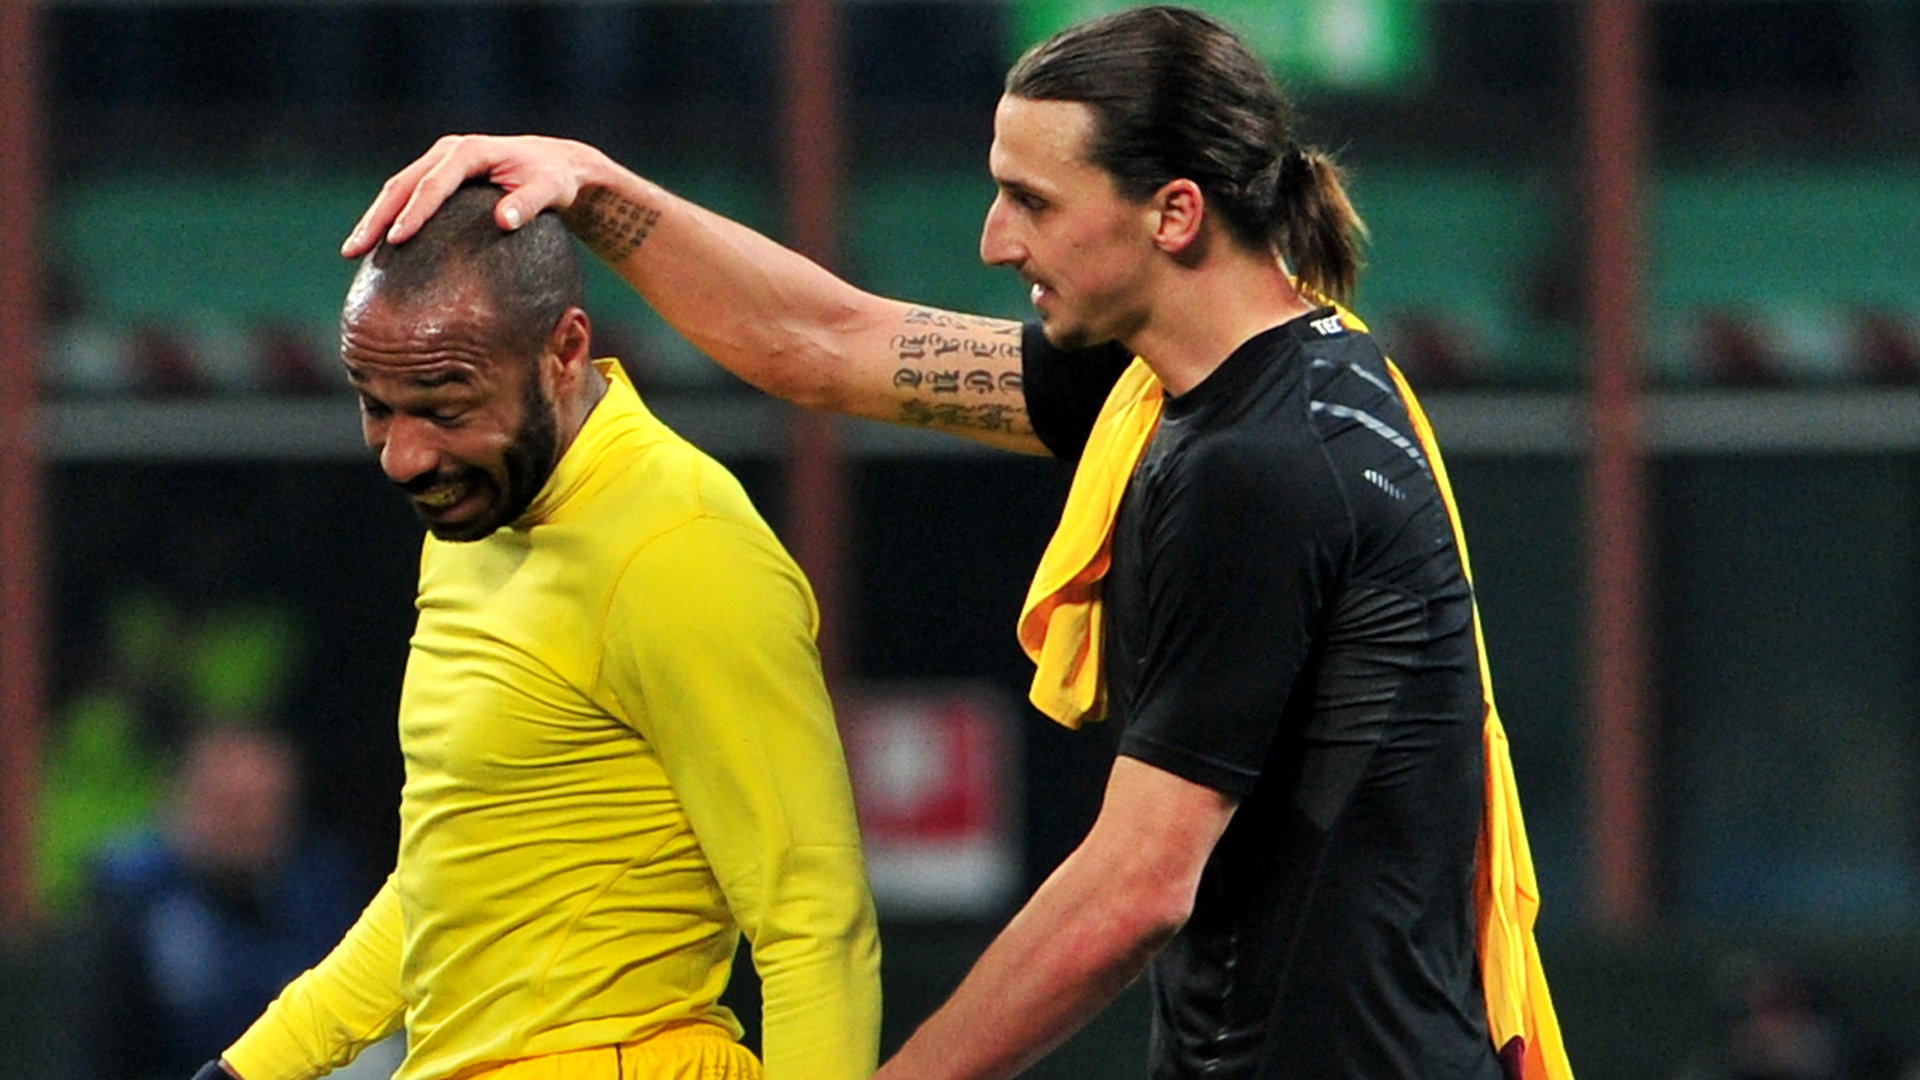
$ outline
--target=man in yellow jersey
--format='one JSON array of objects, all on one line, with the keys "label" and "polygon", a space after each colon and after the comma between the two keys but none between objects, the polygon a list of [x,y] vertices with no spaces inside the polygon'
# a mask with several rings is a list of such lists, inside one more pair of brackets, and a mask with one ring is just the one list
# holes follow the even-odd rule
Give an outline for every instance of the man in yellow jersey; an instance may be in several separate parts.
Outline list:
[{"label": "man in yellow jersey", "polygon": [[738,1040],[742,1027],[719,1001],[743,932],[763,984],[764,1075],[770,1080],[857,1080],[876,1064],[879,1011],[877,939],[846,771],[814,641],[818,615],[808,584],[730,474],[652,417],[614,361],[592,359],[579,262],[565,228],[551,213],[510,234],[491,219],[501,188],[466,186],[409,245],[380,247],[362,260],[342,313],[342,359],[360,398],[365,440],[428,526],[398,727],[406,768],[395,871],[332,954],[292,983],[203,1076],[297,1080],[324,1074],[398,1029],[408,1036],[400,1080],[679,1080],[756,1080],[763,1067]]}]

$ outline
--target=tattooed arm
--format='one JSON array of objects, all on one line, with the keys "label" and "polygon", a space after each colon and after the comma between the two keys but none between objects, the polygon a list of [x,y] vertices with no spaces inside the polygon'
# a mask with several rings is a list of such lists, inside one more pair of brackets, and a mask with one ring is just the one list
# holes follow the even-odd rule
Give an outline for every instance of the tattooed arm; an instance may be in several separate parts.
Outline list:
[{"label": "tattooed arm", "polygon": [[856,288],[805,257],[740,224],[673,195],[581,143],[541,137],[449,136],[388,181],[342,250],[349,258],[365,253],[380,236],[402,243],[465,178],[484,175],[509,191],[495,211],[502,228],[515,228],[545,207],[558,209],[578,237],[633,286],[678,331],[728,370],[769,393],[809,407],[944,431],[1001,448],[1036,454],[1047,452],[1030,427],[1021,382],[1021,336],[1018,322],[947,312],[880,297]]}]

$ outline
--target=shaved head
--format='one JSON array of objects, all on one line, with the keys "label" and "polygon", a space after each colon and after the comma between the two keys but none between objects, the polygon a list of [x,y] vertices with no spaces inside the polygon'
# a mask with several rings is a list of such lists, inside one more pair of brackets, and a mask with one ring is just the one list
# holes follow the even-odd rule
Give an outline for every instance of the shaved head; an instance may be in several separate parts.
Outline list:
[{"label": "shaved head", "polygon": [[507,232],[494,221],[493,208],[505,190],[485,181],[470,181],[450,196],[413,238],[396,246],[383,241],[361,261],[345,303],[349,314],[376,297],[411,308],[435,300],[449,282],[465,279],[477,282],[486,292],[495,312],[497,342],[509,351],[530,357],[536,354],[566,310],[584,305],[584,271],[568,232],[555,212],[544,212],[518,230]]}]

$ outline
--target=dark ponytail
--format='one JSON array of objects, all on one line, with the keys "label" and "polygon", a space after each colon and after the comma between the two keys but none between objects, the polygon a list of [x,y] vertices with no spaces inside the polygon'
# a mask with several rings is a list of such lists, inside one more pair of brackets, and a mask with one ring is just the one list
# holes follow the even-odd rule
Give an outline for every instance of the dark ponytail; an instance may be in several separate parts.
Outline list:
[{"label": "dark ponytail", "polygon": [[1282,156],[1277,180],[1273,216],[1273,239],[1301,284],[1320,297],[1350,303],[1362,264],[1361,249],[1368,232],[1346,193],[1344,172],[1327,153],[1315,147],[1292,148]]}]

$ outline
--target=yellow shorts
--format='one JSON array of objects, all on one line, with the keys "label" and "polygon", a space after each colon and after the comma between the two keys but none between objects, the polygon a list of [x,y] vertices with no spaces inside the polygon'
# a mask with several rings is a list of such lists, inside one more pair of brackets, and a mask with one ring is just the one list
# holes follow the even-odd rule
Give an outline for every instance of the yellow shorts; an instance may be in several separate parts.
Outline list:
[{"label": "yellow shorts", "polygon": [[703,1026],[697,1028],[672,1030],[636,1043],[585,1049],[516,1060],[462,1074],[461,1080],[762,1080],[762,1066],[752,1052],[720,1030]]}]

